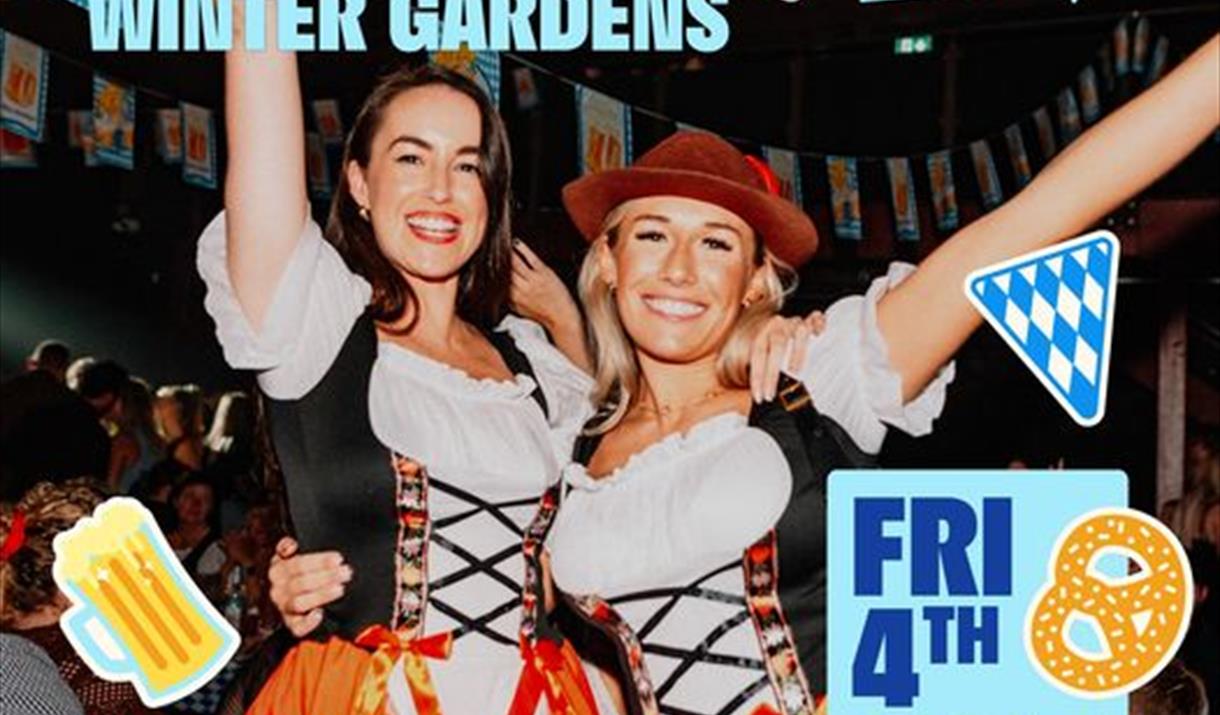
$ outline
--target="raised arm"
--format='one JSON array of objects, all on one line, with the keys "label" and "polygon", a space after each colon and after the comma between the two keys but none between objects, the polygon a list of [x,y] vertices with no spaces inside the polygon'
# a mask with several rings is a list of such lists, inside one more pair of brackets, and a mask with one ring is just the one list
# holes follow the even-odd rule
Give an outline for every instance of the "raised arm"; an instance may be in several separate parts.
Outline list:
[{"label": "raised arm", "polygon": [[1078,235],[1130,197],[1144,189],[1182,160],[1220,124],[1220,38],[1218,34],[1159,82],[1081,136],[1044,169],[1031,184],[1006,204],[956,233],[922,263],[916,272],[878,303],[878,324],[889,348],[891,363],[902,378],[904,399],[913,399],[982,321],[966,299],[962,288],[966,275],[977,269]]},{"label": "raised arm", "polygon": [[[304,132],[297,64],[293,53],[274,50],[274,37],[267,38],[267,50],[254,52],[244,49],[244,1],[234,0],[235,48],[227,53],[225,63],[226,128],[229,151],[225,190],[228,271],[237,298],[250,324],[258,331],[271,302],[273,292],[298,240],[308,214],[306,188]],[[276,27],[275,2],[266,2],[266,28]]]}]

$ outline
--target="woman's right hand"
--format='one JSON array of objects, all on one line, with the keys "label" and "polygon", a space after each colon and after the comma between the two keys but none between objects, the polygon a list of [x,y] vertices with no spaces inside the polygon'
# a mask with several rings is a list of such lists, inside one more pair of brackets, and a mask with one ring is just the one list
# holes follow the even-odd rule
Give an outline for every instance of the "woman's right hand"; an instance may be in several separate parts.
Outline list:
[{"label": "woman's right hand", "polygon": [[277,543],[268,574],[271,586],[269,596],[278,611],[285,626],[297,637],[303,637],[313,631],[323,620],[323,607],[342,597],[353,574],[352,568],[344,562],[342,555],[336,551],[298,554],[298,543],[289,537],[285,537]]}]

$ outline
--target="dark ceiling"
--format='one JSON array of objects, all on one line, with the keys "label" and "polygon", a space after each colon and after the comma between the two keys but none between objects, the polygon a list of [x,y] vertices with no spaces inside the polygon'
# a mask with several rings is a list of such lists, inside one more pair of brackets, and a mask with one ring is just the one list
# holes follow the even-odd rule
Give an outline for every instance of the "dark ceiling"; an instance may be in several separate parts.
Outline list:
[{"label": "dark ceiling", "polygon": [[[1137,9],[1151,18],[1155,34],[1169,35],[1175,53],[1182,53],[1218,27],[1220,3],[1197,0],[1168,5],[1142,0],[911,0],[863,4],[853,0],[733,0],[725,11],[730,23],[730,43],[722,52],[697,56],[693,53],[536,53],[519,55],[527,60],[652,110],[734,136],[808,150],[879,155],[935,148],[947,138],[957,140],[1002,129],[1014,116],[1040,105],[1087,63],[1118,18]],[[3,26],[64,55],[166,95],[214,107],[221,105],[221,56],[201,53],[93,53],[89,48],[87,13],[65,0],[2,0]],[[350,97],[349,107],[357,103],[378,73],[404,59],[388,42],[384,3],[372,0],[361,18],[368,52],[306,54],[302,61],[306,95]],[[895,35],[932,33],[937,47],[930,55],[895,57],[891,48]],[[948,53],[957,58],[952,75],[960,110],[948,132],[941,119]]]},{"label": "dark ceiling", "polygon": [[[1154,36],[1170,38],[1170,65],[1220,27],[1220,3],[1191,0],[1172,5],[1142,0],[910,0],[869,4],[849,0],[733,0],[728,8],[731,44],[718,54],[532,53],[517,56],[556,75],[538,77],[544,109],[529,117],[503,102],[517,157],[516,195],[525,206],[519,226],[556,264],[570,264],[581,246],[557,209],[558,187],[575,173],[571,91],[560,78],[582,82],[637,106],[637,151],[674,128],[648,112],[698,125],[755,145],[765,143],[813,152],[871,156],[914,155],[994,134],[1049,100],[1091,61],[1119,19],[1138,9],[1150,18]],[[155,381],[186,377],[215,383],[221,362],[193,268],[193,239],[221,202],[219,192],[185,188],[173,170],[153,160],[147,119],[140,120],[136,171],[82,168],[79,154],[62,147],[64,110],[89,107],[92,69],[104,70],[141,88],[140,113],[183,99],[221,110],[222,57],[214,53],[94,53],[89,46],[87,13],[66,0],[0,0],[0,26],[53,50],[48,118],[52,140],[39,148],[39,171],[1,174],[5,316],[2,365],[7,369],[52,324],[74,325],[78,343],[102,354],[141,354],[129,359]],[[1142,352],[1155,345],[1157,291],[1141,286],[1188,274],[1193,317],[1192,371],[1214,385],[1220,384],[1219,254],[1213,237],[1200,239],[1173,263],[1125,267],[1132,290],[1124,335],[1138,335]],[[383,3],[371,0],[363,16],[369,52],[302,55],[305,96],[337,98],[349,118],[378,74],[406,59],[388,43]],[[834,246],[840,253],[812,268],[799,308],[854,290],[879,263],[860,260],[850,247]],[[1162,194],[1220,196],[1220,171],[1196,164],[1157,190]],[[894,56],[895,35],[932,33],[936,50],[925,56]],[[138,219],[141,231],[118,235],[110,228],[123,217]],[[861,191],[878,197],[882,180],[863,173]],[[820,193],[805,202],[818,220],[824,198]],[[30,315],[30,325],[17,325],[10,316]],[[939,237],[928,236],[920,250],[934,246]]]}]

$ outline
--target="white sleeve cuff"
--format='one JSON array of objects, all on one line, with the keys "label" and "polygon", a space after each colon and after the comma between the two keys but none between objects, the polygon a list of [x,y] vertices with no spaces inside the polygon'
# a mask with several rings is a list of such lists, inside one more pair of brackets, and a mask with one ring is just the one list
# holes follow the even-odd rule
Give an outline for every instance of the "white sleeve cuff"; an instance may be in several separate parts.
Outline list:
[{"label": "white sleeve cuff", "polygon": [[826,331],[811,339],[805,363],[798,375],[810,390],[817,409],[844,427],[861,449],[869,453],[879,453],[888,424],[914,436],[931,433],[933,421],[943,410],[947,387],[954,377],[954,363],[947,363],[917,397],[904,403],[901,378],[890,363],[888,346],[878,327],[876,307],[881,298],[914,271],[914,266],[893,262],[885,275],[874,280],[864,295],[850,296],[835,302],[826,313]]}]

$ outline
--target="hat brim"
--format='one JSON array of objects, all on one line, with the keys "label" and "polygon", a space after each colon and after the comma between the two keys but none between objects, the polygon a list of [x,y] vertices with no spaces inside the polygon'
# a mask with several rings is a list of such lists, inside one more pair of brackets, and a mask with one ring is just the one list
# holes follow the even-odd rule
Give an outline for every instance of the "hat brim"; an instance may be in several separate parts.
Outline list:
[{"label": "hat brim", "polygon": [[578,229],[589,242],[595,240],[608,213],[623,202],[650,196],[676,196],[704,201],[722,207],[740,216],[763,240],[767,248],[779,259],[794,267],[799,267],[815,254],[818,240],[816,228],[806,213],[784,198],[706,173],[688,170],[642,167],[632,167],[588,175],[567,184],[562,191],[565,208]]}]

